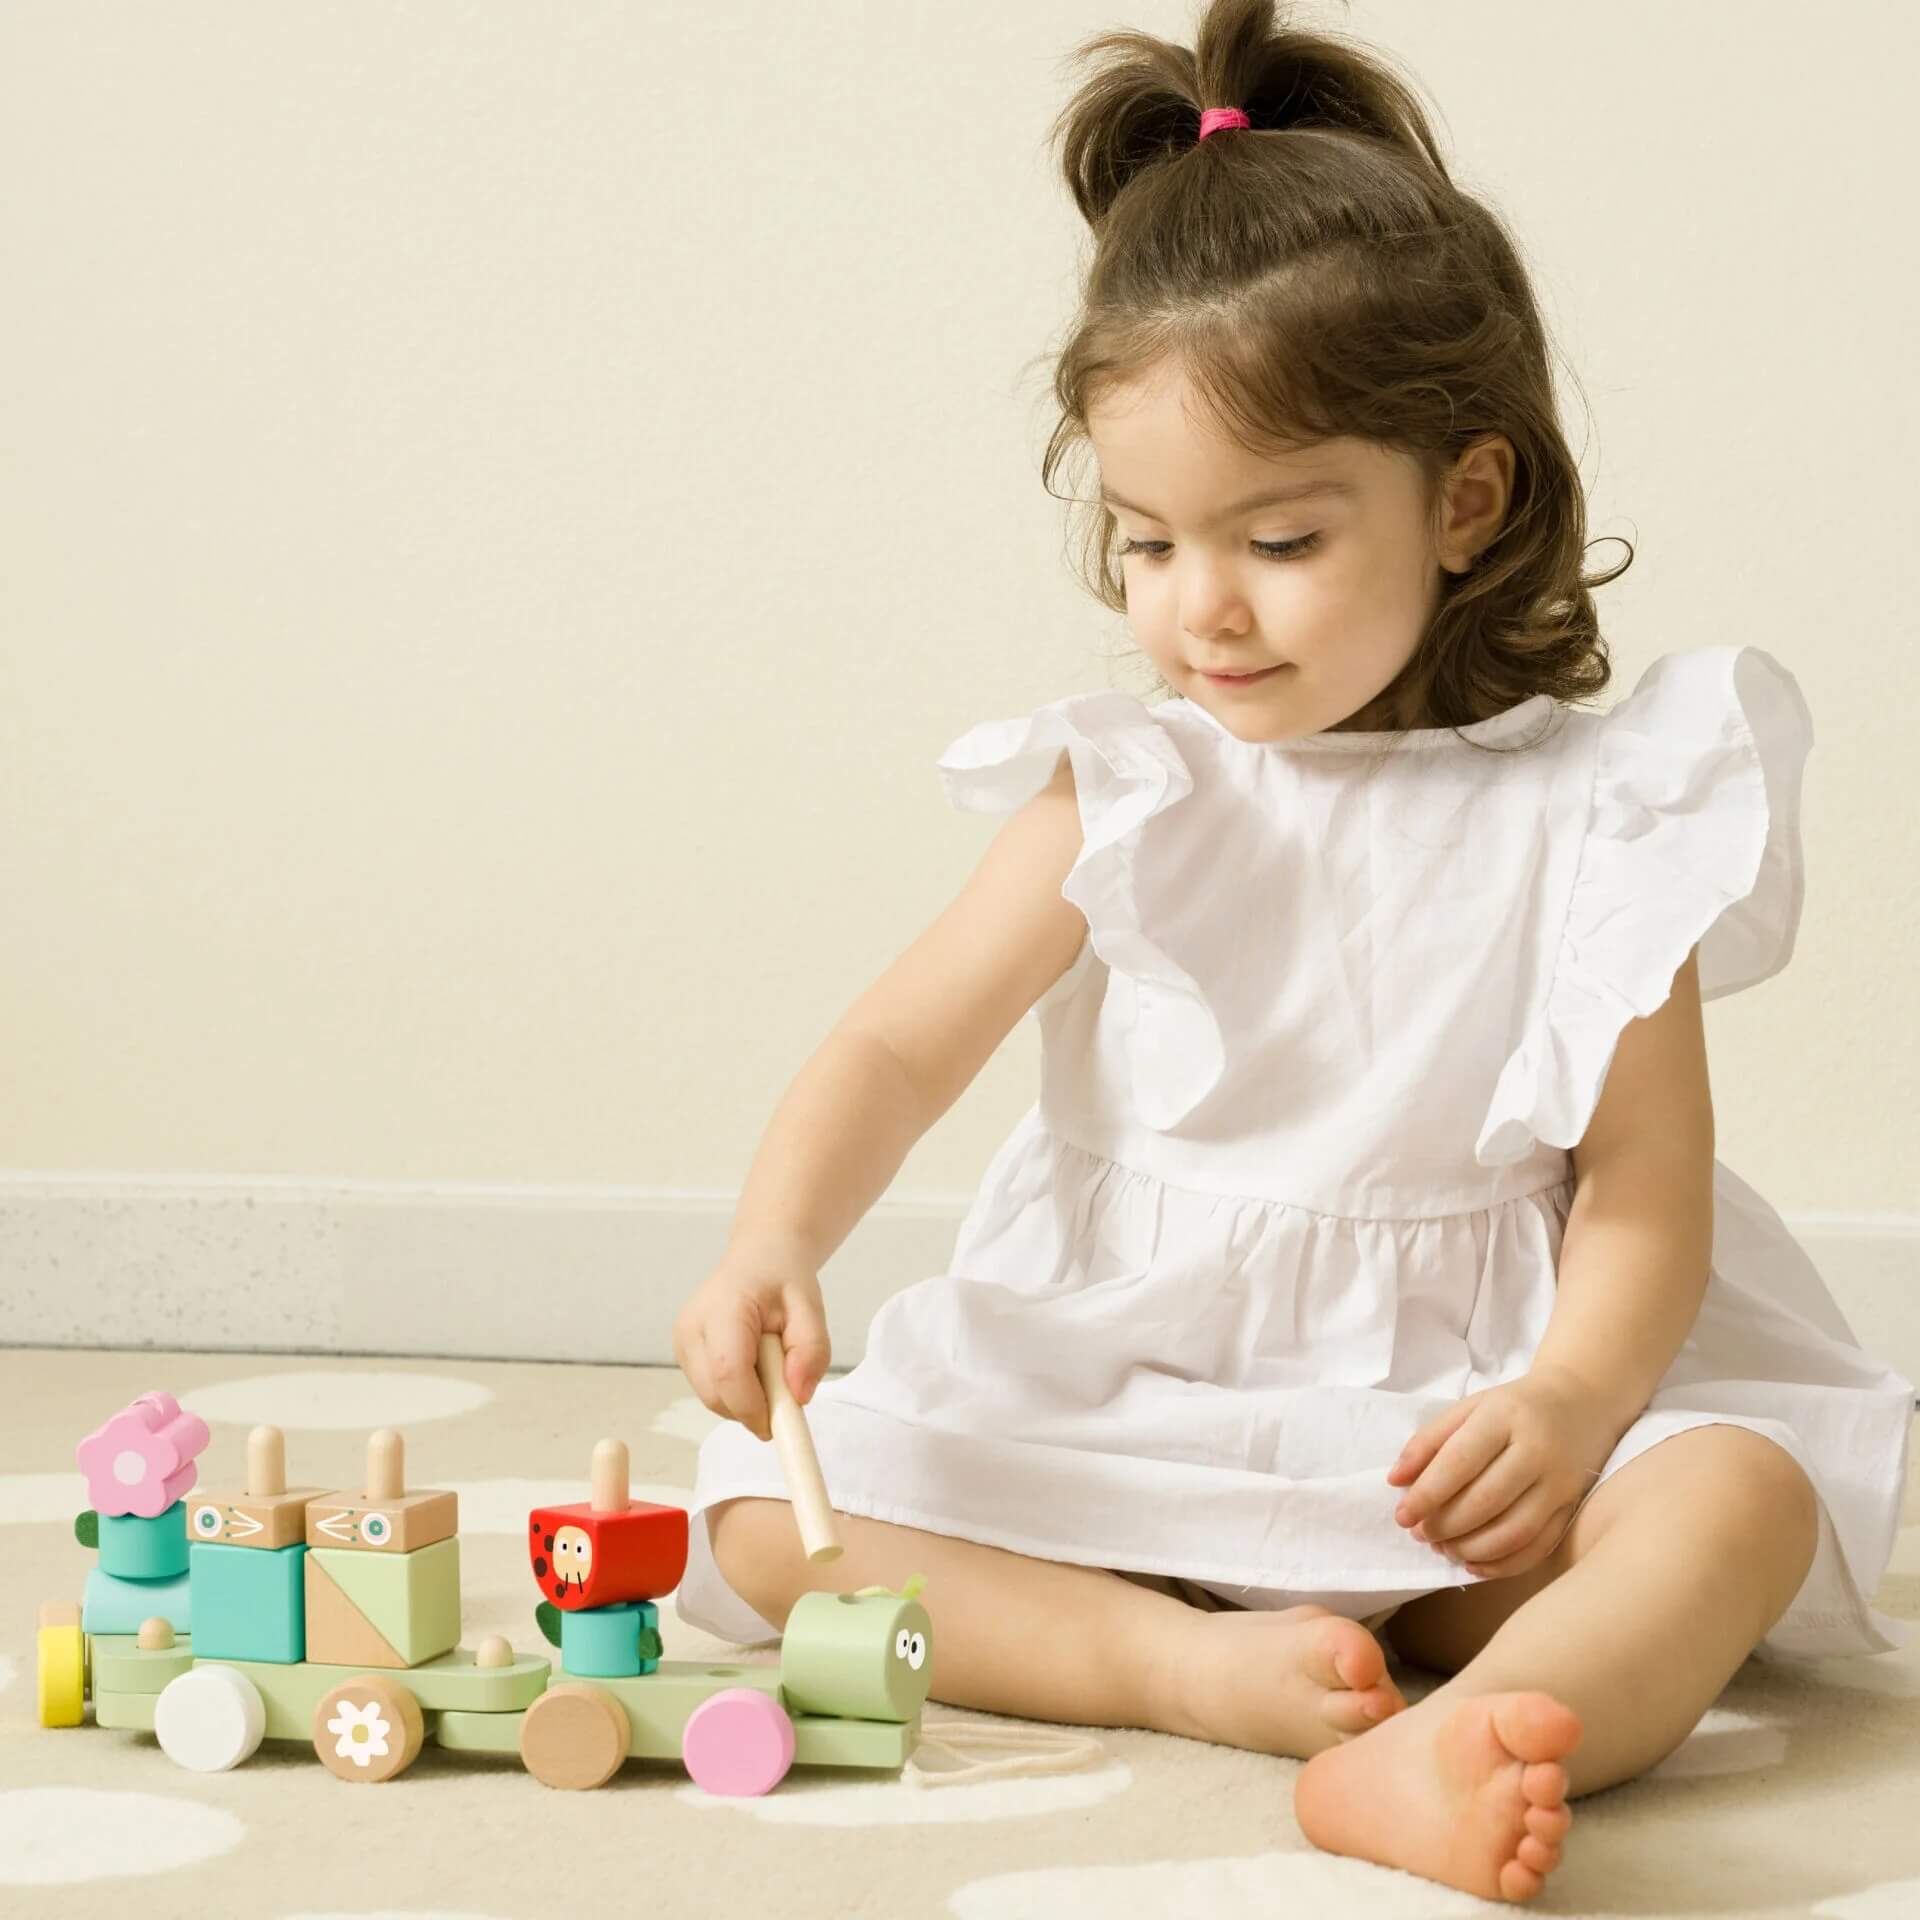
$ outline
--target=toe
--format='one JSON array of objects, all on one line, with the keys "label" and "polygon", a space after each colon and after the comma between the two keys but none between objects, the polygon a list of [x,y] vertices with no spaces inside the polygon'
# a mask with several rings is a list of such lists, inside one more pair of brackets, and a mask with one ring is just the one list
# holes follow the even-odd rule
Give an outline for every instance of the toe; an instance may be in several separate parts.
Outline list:
[{"label": "toe", "polygon": [[[1494,1726],[1503,1746],[1523,1761],[1549,1763],[1574,1749],[1582,1732],[1578,1716],[1573,1710],[1544,1692],[1524,1692],[1501,1697],[1494,1708]],[[1541,1798],[1530,1792],[1529,1799]]]},{"label": "toe", "polygon": [[1572,1821],[1572,1810],[1563,1804],[1543,1806],[1529,1804],[1524,1815],[1527,1832],[1544,1842],[1557,1846],[1564,1840]]},{"label": "toe", "polygon": [[1542,1876],[1515,1860],[1508,1860],[1501,1868],[1498,1878],[1501,1895],[1510,1900],[1528,1900],[1539,1892],[1544,1884]]},{"label": "toe", "polygon": [[1343,1733],[1357,1733],[1379,1724],[1400,1709],[1400,1704],[1382,1687],[1358,1690],[1339,1688],[1329,1689],[1321,1695],[1321,1713],[1327,1722]]},{"label": "toe", "polygon": [[1557,1762],[1547,1761],[1525,1766],[1522,1771],[1522,1787],[1525,1799],[1534,1806],[1551,1807],[1564,1804],[1569,1780],[1567,1769]]},{"label": "toe", "polygon": [[1332,1623],[1318,1632],[1307,1663],[1309,1674],[1326,1687],[1362,1690],[1379,1686],[1386,1678],[1386,1659],[1377,1642],[1357,1623],[1337,1616]]},{"label": "toe", "polygon": [[1549,1874],[1559,1862],[1560,1848],[1542,1842],[1529,1834],[1521,1837],[1515,1849],[1515,1858],[1522,1864],[1543,1876]]}]

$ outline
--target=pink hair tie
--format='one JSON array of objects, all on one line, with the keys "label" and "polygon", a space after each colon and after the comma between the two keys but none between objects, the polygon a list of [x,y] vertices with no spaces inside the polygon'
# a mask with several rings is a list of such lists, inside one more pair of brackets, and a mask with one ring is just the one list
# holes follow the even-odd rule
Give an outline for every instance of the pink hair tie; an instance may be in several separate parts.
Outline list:
[{"label": "pink hair tie", "polygon": [[1251,124],[1248,114],[1239,108],[1213,108],[1202,111],[1198,140],[1203,140],[1215,131],[1227,128],[1248,128]]}]

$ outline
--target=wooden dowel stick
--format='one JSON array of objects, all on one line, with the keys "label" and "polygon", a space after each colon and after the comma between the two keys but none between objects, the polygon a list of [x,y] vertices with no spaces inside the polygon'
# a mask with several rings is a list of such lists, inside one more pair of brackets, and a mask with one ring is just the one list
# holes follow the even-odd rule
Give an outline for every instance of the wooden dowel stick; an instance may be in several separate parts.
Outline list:
[{"label": "wooden dowel stick", "polygon": [[757,1370],[769,1404],[771,1433],[780,1461],[805,1552],[810,1563],[837,1559],[844,1550],[835,1530],[833,1514],[803,1409],[795,1399],[785,1378],[783,1347],[778,1333],[761,1335]]}]

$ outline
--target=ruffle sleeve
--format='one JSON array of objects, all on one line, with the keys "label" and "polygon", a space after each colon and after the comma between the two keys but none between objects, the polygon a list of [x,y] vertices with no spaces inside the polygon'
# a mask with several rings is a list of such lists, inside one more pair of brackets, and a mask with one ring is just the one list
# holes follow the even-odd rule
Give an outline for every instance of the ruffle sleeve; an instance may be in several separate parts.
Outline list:
[{"label": "ruffle sleeve", "polygon": [[1491,1167],[1520,1160],[1538,1142],[1571,1149],[1584,1137],[1624,1026],[1664,1005],[1679,967],[1697,943],[1701,999],[1721,998],[1767,979],[1785,967],[1794,948],[1804,891],[1800,817],[1803,768],[1812,742],[1811,715],[1796,679],[1780,661],[1758,647],[1737,644],[1668,655],[1648,667],[1630,696],[1596,720],[1590,809],[1555,958],[1546,975],[1545,991],[1500,1074],[1476,1144],[1476,1160]]},{"label": "ruffle sleeve", "polygon": [[1137,1014],[1131,1057],[1136,1111],[1148,1125],[1163,1131],[1177,1124],[1220,1079],[1226,1061],[1221,1026],[1196,981],[1147,934],[1141,911],[1137,863],[1145,822],[1186,798],[1194,782],[1176,743],[1143,702],[1120,691],[1100,691],[1068,696],[1021,718],[983,722],[950,744],[938,762],[950,801],[965,812],[1012,812],[1047,785],[1064,749],[1073,765],[1084,843],[1060,890],[1088,920],[1090,944],[1110,971],[1131,983]]}]

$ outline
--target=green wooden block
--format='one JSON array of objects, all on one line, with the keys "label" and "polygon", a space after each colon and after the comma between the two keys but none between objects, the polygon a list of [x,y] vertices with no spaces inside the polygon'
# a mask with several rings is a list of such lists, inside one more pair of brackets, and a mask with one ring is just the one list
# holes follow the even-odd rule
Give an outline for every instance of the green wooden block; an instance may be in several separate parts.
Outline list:
[{"label": "green wooden block", "polygon": [[433,1717],[432,1736],[442,1748],[457,1751],[518,1755],[520,1730],[525,1717],[524,1710],[509,1712],[483,1712],[448,1710]]},{"label": "green wooden block", "polygon": [[135,1634],[148,1617],[166,1617],[177,1634],[191,1630],[191,1585],[187,1574],[156,1580],[133,1580],[122,1578],[97,1565],[88,1572],[83,1591],[82,1628],[86,1634]]},{"label": "green wooden block", "polygon": [[98,1727],[153,1732],[157,1693],[96,1693],[93,1702],[95,1723]]},{"label": "green wooden block", "polygon": [[194,1651],[199,1657],[235,1661],[301,1662],[305,1655],[304,1542],[271,1549],[195,1540],[190,1543]]},{"label": "green wooden block", "polygon": [[456,1534],[404,1554],[312,1547],[315,1564],[331,1578],[349,1602],[395,1650],[411,1669],[455,1648],[460,1638],[459,1542]]},{"label": "green wooden block", "polygon": [[895,1770],[903,1766],[919,1741],[920,1721],[918,1715],[906,1723],[842,1719],[808,1715],[793,1716],[795,1736],[794,1766],[833,1766]]},{"label": "green wooden block", "polygon": [[156,1517],[133,1515],[97,1515],[99,1567],[120,1578],[143,1580],[174,1579],[188,1572],[185,1501],[176,1501]]},{"label": "green wooden block", "polygon": [[95,1691],[158,1694],[175,1675],[191,1668],[194,1658],[191,1636],[178,1637],[173,1648],[161,1650],[140,1649],[136,1635],[115,1634],[91,1636],[89,1655],[92,1665],[92,1686]]},{"label": "green wooden block", "polygon": [[549,1685],[553,1665],[544,1655],[521,1653],[508,1665],[497,1668],[478,1668],[472,1649],[460,1647],[397,1676],[413,1690],[424,1709],[498,1715],[524,1709]]}]

